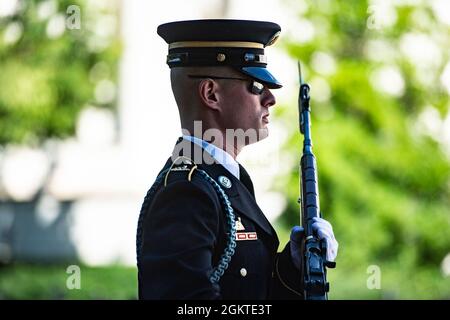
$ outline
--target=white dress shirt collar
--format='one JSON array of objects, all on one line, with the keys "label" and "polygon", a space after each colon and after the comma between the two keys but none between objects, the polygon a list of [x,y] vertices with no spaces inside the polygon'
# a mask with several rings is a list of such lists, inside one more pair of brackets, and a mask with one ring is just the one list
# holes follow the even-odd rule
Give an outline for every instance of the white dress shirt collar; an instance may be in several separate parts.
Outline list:
[{"label": "white dress shirt collar", "polygon": [[219,163],[238,179],[240,178],[240,171],[238,162],[233,158],[230,154],[214,145],[196,137],[192,136],[183,135],[183,138],[196,144],[203,148],[206,151]]}]

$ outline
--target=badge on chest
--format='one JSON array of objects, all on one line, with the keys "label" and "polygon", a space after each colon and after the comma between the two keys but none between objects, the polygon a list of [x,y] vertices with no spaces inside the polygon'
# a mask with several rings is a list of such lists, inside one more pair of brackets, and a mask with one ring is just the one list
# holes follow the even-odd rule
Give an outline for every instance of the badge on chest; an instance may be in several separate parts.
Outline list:
[{"label": "badge on chest", "polygon": [[243,225],[240,217],[238,217],[238,221],[237,219],[235,223],[236,231],[236,241],[255,240],[257,240],[257,233],[255,232],[245,232],[245,228],[244,225]]}]

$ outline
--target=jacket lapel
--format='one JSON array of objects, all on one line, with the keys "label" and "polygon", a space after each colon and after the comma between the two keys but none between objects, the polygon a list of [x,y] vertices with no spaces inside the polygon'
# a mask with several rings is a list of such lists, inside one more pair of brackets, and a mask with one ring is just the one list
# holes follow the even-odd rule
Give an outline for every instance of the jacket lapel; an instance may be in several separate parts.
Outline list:
[{"label": "jacket lapel", "polygon": [[[213,165],[207,166],[202,165],[201,169],[205,170],[223,189],[228,196],[231,203],[231,206],[256,224],[268,234],[272,236],[276,234],[266,217],[257,204],[253,194],[252,194],[242,182],[230,173],[220,164]],[[226,188],[220,184],[219,177],[224,176],[231,181],[231,188]]]},{"label": "jacket lapel", "polygon": [[254,198],[255,196],[253,184],[249,175],[245,169],[241,164],[239,164],[240,174],[240,181],[243,183],[253,196]]}]

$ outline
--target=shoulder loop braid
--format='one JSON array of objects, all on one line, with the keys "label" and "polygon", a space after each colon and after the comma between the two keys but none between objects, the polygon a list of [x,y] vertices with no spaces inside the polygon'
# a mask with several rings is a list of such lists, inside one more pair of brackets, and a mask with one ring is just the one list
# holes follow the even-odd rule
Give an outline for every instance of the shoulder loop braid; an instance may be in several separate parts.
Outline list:
[{"label": "shoulder loop braid", "polygon": [[[200,176],[213,186],[219,198],[226,215],[227,239],[227,244],[217,266],[213,270],[209,279],[212,284],[217,284],[228,267],[232,257],[234,255],[236,246],[236,231],[234,211],[228,197],[221,186],[207,173],[203,170],[198,169],[195,167],[189,172],[189,181],[191,181],[191,177],[194,172],[198,172]],[[140,265],[140,255],[142,244],[143,221],[144,221],[146,213],[153,199],[156,192],[170,170],[170,168],[161,172],[156,179],[152,187],[150,188],[145,197],[141,208],[138,221],[136,241],[137,264]],[[164,181],[165,186],[167,181]]]}]

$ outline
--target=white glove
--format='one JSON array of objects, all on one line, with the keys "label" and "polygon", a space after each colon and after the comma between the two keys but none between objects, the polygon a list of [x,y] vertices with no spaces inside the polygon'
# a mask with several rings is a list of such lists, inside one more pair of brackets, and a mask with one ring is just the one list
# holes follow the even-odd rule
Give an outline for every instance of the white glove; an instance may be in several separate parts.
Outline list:
[{"label": "white glove", "polygon": [[[327,221],[321,218],[313,218],[313,222],[312,227],[314,232],[316,232],[319,239],[325,239],[327,246],[326,259],[331,262],[335,260],[338,250],[338,243],[335,239],[331,224]],[[290,249],[293,262],[296,267],[300,269],[301,267],[302,256],[301,255],[301,248],[304,235],[304,230],[301,226],[296,226],[292,228],[290,237],[291,243]]]},{"label": "white glove", "polygon": [[319,239],[323,239],[326,241],[327,247],[326,259],[329,261],[335,261],[338,251],[338,243],[335,238],[331,224],[326,220],[317,217],[313,218],[313,222],[312,227],[315,232],[317,232]]}]

